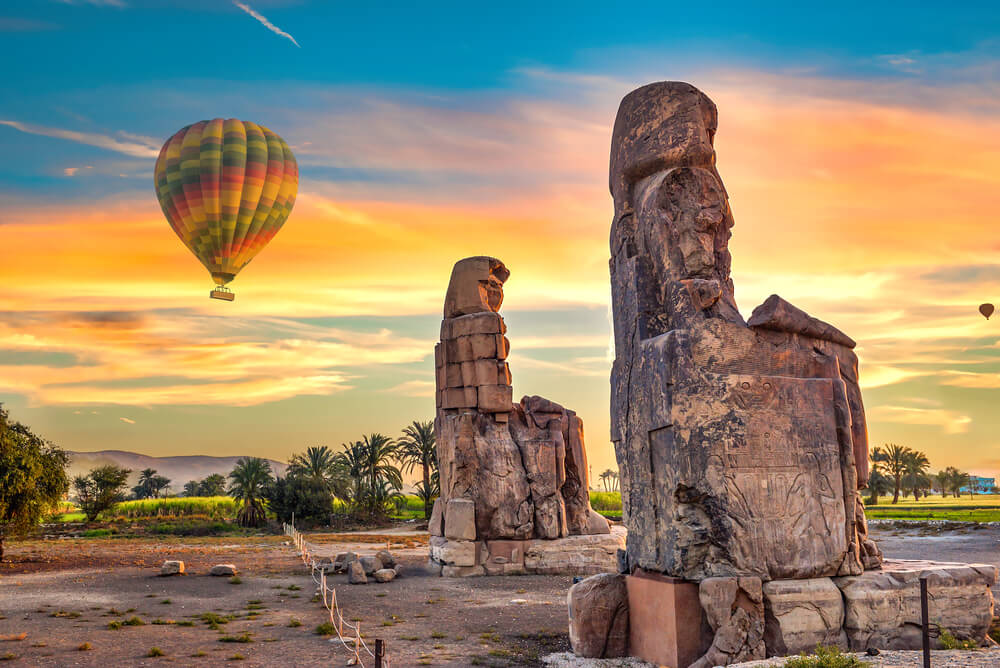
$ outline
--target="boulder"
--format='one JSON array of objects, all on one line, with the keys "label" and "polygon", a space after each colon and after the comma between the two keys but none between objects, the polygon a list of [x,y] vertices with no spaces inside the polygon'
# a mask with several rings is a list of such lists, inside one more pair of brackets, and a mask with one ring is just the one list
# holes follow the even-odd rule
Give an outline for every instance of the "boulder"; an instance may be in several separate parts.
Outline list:
[{"label": "boulder", "polygon": [[358,560],[363,571],[366,575],[371,575],[376,571],[382,569],[383,565],[377,556],[363,556]]},{"label": "boulder", "polygon": [[160,571],[160,576],[183,575],[185,572],[185,566],[183,561],[175,560],[166,560],[162,565]]},{"label": "boulder", "polygon": [[608,658],[628,656],[629,620],[628,598],[624,575],[604,573],[589,577],[572,586],[568,595],[570,641],[573,651],[577,656],[591,658]]},{"label": "boulder", "polygon": [[376,582],[383,583],[392,581],[396,576],[396,572],[394,569],[386,568],[381,568],[373,573]]},{"label": "boulder", "polygon": [[844,613],[844,601],[840,591],[829,577],[797,580],[775,580],[763,584],[765,619],[765,644],[768,656],[786,656],[812,651],[819,644],[847,649],[847,636],[843,629]]},{"label": "boulder", "polygon": [[358,559],[358,555],[353,552],[342,552],[337,554],[333,561],[333,572],[338,573],[346,572],[349,563]]},{"label": "boulder", "polygon": [[349,563],[347,570],[349,584],[367,584],[367,578],[365,570],[361,564],[361,560],[356,560]]},{"label": "boulder", "polygon": [[237,575],[237,568],[232,564],[217,564],[210,568],[209,575],[214,576],[227,576],[231,577]]},{"label": "boulder", "polygon": [[397,562],[394,556],[388,550],[380,550],[375,555],[382,564],[384,568],[392,569],[396,567]]}]

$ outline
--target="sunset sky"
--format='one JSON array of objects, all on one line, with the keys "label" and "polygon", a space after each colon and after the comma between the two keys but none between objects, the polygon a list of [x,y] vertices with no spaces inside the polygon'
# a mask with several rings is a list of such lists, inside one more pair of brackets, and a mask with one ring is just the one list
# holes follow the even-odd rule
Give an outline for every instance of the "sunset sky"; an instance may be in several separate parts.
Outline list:
[{"label": "sunset sky", "polygon": [[[1000,475],[1000,315],[987,322],[975,311],[979,303],[1000,301],[1000,9],[984,3],[839,3],[820,10],[801,3],[565,3],[367,3],[270,1],[13,0],[0,8],[0,400],[16,418],[70,450],[124,449],[149,454],[259,455],[282,460],[312,444],[338,445],[375,430],[395,436],[411,420],[433,418],[433,355],[449,273],[455,260],[483,253],[501,258],[511,271],[502,312],[508,324],[515,397],[541,393],[581,414],[594,473],[615,465],[609,438],[609,229],[612,211],[607,174],[611,128],[620,97],[650,80],[685,80],[704,90],[719,106],[718,163],[736,218],[731,247],[737,301],[744,316],[774,292],[856,338],[872,444],[899,443],[926,451],[935,470],[951,464],[977,474]],[[251,120],[278,132],[294,150],[302,173],[298,200],[286,227],[234,282],[235,303],[209,300],[210,276],[167,226],[153,190],[153,165],[162,142],[184,125],[216,116]]]}]

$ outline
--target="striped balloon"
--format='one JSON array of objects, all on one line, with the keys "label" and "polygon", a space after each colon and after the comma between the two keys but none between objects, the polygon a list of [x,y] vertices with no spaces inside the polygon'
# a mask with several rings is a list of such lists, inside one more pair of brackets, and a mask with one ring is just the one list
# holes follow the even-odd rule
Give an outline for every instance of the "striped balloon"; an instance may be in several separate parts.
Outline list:
[{"label": "striped balloon", "polygon": [[289,216],[297,194],[298,168],[291,150],[282,138],[267,128],[234,119],[214,119],[196,123],[183,128],[166,141],[161,150],[155,166],[155,186],[162,210],[174,231],[208,270],[218,285],[225,285],[273,238]]}]

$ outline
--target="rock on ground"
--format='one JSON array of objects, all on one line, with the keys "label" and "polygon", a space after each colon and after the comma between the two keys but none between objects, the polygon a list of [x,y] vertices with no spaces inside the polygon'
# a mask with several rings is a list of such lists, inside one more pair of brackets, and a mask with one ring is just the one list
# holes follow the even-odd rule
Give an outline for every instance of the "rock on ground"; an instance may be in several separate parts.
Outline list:
[{"label": "rock on ground", "polygon": [[360,560],[356,560],[349,563],[348,568],[348,580],[349,584],[367,584],[367,578],[365,570],[361,564]]},{"label": "rock on ground", "polygon": [[629,604],[624,575],[605,573],[587,578],[571,587],[568,596],[570,642],[575,653],[580,656],[599,658],[622,657],[627,655],[629,632]]},{"label": "rock on ground", "polygon": [[380,569],[374,572],[374,577],[376,581],[380,583],[384,583],[392,581],[396,576],[396,571],[392,569],[383,568],[385,569]]},{"label": "rock on ground", "polygon": [[160,574],[162,576],[179,575],[183,575],[185,570],[184,563],[183,561],[173,560],[168,560],[163,563],[161,567]]},{"label": "rock on ground", "polygon": [[209,572],[209,575],[214,576],[237,576],[237,568],[232,564],[217,564],[212,567]]}]

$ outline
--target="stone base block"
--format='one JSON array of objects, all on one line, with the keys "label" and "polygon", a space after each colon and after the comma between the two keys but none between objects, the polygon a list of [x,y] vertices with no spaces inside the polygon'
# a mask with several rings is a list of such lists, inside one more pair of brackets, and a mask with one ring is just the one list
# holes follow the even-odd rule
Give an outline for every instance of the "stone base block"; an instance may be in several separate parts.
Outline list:
[{"label": "stone base block", "polygon": [[848,649],[847,636],[843,628],[844,616],[844,601],[840,590],[829,577],[798,580],[776,580],[762,584],[765,612],[765,643],[768,656],[784,656],[813,651],[818,644]]},{"label": "stone base block", "polygon": [[946,629],[958,639],[973,639],[983,643],[992,619],[994,603],[990,588],[997,580],[997,567],[990,565],[919,561],[885,560],[882,571],[868,571],[862,575],[832,578],[843,594],[845,605],[845,627],[850,650],[879,649],[919,649],[921,645],[920,577],[926,576],[928,580],[929,613],[932,643],[939,644],[940,629]]},{"label": "stone base block", "polygon": [[711,645],[712,636],[704,617],[699,599],[698,585],[692,582],[637,570],[636,574],[625,577],[628,599],[629,629],[628,654],[658,666],[668,666],[686,668],[696,661]]},{"label": "stone base block", "polygon": [[572,536],[551,540],[528,540],[463,541],[434,536],[430,538],[430,556],[432,561],[445,566],[442,575],[459,574],[454,568],[475,569],[469,573],[461,572],[462,576],[470,574],[501,575],[531,574],[593,575],[608,572],[617,572],[617,552],[625,547],[625,529],[617,526],[609,534]]}]

